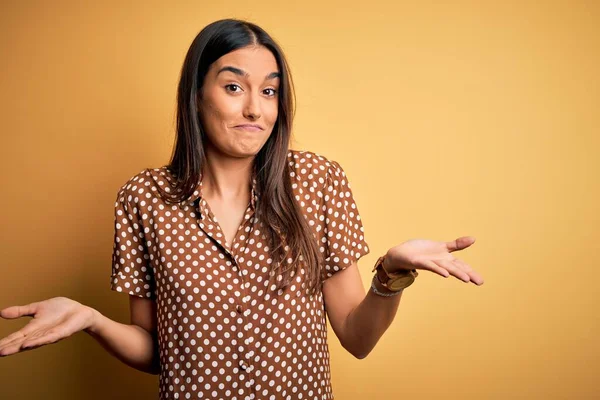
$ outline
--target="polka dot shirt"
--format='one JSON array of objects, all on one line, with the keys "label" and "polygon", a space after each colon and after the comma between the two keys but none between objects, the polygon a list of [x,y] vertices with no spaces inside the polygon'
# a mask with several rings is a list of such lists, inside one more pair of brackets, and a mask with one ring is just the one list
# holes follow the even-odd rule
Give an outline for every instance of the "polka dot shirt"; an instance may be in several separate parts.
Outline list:
[{"label": "polka dot shirt", "polygon": [[[227,244],[218,222],[202,194],[202,178],[191,197],[178,204],[167,204],[158,196],[157,185],[167,188],[172,179],[166,167],[142,170],[127,181],[118,192],[115,207],[115,229],[111,284],[111,290],[154,300],[157,304],[157,323],[161,370],[159,378],[159,399],[332,399],[326,317],[322,292],[309,296],[304,280],[304,268],[296,274],[287,290],[278,289],[268,283],[271,260],[261,221],[254,217],[256,202],[263,201],[256,193],[254,179],[250,202],[231,246]],[[363,226],[344,171],[338,163],[310,151],[289,150],[287,154],[295,197],[317,240],[324,262],[324,280],[347,267],[369,252],[363,233]]]}]

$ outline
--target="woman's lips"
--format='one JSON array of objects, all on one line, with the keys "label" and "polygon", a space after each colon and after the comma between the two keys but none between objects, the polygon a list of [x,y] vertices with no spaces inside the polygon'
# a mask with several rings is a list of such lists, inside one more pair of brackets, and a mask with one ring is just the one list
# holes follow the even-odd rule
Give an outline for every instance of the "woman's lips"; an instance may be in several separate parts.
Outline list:
[{"label": "woman's lips", "polygon": [[235,127],[237,129],[239,129],[251,132],[255,132],[262,131],[262,128],[256,126],[246,125],[240,125]]}]

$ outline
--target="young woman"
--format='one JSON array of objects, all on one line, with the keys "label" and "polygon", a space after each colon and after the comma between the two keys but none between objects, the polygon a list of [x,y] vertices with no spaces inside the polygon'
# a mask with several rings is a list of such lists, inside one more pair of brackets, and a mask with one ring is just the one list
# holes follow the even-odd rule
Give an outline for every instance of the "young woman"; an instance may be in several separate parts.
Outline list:
[{"label": "young woman", "polygon": [[368,355],[395,317],[403,289],[413,282],[420,269],[482,285],[482,277],[450,253],[470,246],[475,238],[462,237],[448,243],[414,239],[391,248],[376,264],[371,287],[366,295],[356,263],[368,250],[359,213],[342,166],[314,152],[289,149],[293,115],[293,85],[283,51],[264,30],[250,22],[229,19],[215,22],[204,28],[194,40],[185,58],[178,90],[177,136],[170,165],[141,171],[122,186],[116,198],[115,229],[111,289],[130,295],[131,325],[112,321],[96,310],[64,297],[0,310],[2,318],[35,317],[26,327],[0,341],[1,357],[56,342],[84,330],[121,361],[139,370],[159,375],[160,399],[216,398],[233,399],[332,399],[326,316],[343,347],[359,359]]}]

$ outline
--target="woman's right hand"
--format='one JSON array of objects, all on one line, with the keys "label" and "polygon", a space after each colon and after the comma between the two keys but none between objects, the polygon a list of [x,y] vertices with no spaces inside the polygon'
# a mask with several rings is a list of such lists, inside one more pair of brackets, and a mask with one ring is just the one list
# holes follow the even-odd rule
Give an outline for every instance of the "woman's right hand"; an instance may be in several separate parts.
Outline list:
[{"label": "woman's right hand", "polygon": [[13,319],[25,316],[33,316],[32,320],[23,328],[0,340],[0,357],[11,355],[20,352],[55,343],[72,335],[77,332],[84,330],[92,326],[97,314],[96,310],[71,299],[62,296],[22,306],[13,306],[0,310],[0,317],[7,319]]}]

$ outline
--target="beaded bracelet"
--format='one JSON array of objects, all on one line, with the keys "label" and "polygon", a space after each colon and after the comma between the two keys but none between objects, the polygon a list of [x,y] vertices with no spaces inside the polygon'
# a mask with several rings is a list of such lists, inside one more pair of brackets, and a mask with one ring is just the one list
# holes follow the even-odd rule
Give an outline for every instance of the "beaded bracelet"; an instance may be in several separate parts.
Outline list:
[{"label": "beaded bracelet", "polygon": [[374,275],[371,284],[371,288],[373,292],[377,295],[385,297],[389,297],[396,296],[402,293],[403,289],[397,292],[385,293],[378,291],[375,285],[375,279],[377,279],[377,277],[378,276]]}]

